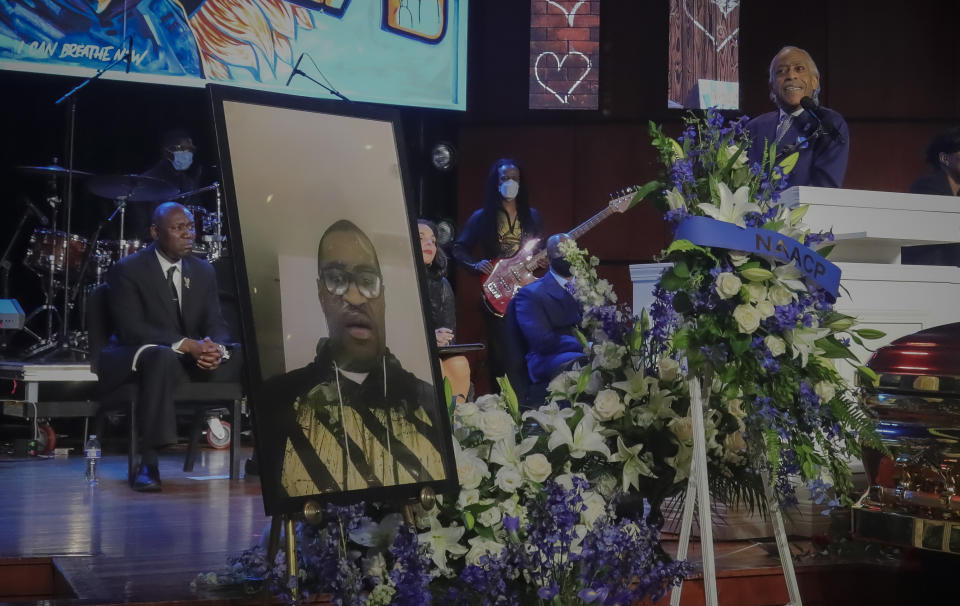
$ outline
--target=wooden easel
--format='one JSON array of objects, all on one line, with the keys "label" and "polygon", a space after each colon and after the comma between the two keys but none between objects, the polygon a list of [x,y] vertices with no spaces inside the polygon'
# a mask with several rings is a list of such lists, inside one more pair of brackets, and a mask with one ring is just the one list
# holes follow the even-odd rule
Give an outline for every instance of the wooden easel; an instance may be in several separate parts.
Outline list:
[{"label": "wooden easel", "polygon": [[[692,526],[694,502],[697,501],[703,566],[703,575],[706,606],[718,606],[718,599],[707,466],[704,419],[704,402],[702,398],[700,379],[691,377],[688,381],[694,443],[691,467],[685,499],[678,547],[677,560],[684,560],[687,556]],[[762,476],[768,508],[772,518],[774,533],[790,600],[788,606],[802,606],[802,603],[782,515],[776,498],[770,485],[768,474],[764,471]],[[679,606],[682,590],[682,582],[671,591],[670,606]]]}]

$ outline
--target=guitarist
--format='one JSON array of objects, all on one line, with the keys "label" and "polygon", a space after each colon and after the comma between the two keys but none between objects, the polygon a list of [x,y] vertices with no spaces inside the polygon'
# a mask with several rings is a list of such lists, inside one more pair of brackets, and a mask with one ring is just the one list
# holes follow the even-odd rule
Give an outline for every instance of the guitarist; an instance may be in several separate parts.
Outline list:
[{"label": "guitarist", "polygon": [[[521,169],[516,159],[502,158],[493,163],[484,185],[483,207],[471,215],[452,248],[452,255],[458,262],[472,272],[485,275],[490,273],[499,258],[509,257],[517,253],[524,242],[532,238],[539,238],[543,232],[543,224],[539,213],[529,205],[528,191],[521,183]],[[496,378],[506,374],[506,324],[503,318],[485,310],[484,314],[487,329],[488,365],[492,387],[497,385]],[[480,256],[478,261],[473,255],[478,250]]]}]

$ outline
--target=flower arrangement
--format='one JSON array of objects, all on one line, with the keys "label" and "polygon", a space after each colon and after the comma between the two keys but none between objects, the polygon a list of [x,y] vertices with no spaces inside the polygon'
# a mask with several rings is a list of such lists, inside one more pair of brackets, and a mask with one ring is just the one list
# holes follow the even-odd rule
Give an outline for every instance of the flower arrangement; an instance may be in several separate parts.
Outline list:
[{"label": "flower arrangement", "polygon": [[[797,158],[797,151],[777,163],[775,144],[765,148],[762,162],[748,166],[745,155],[750,142],[744,131],[745,119],[726,122],[720,113],[708,110],[705,116],[688,116],[681,137],[672,140],[651,122],[651,136],[670,179],[663,193],[666,220],[678,233],[663,257],[674,265],[662,277],[657,289],[653,333],[669,337],[669,354],[685,360],[690,374],[705,379],[713,411],[715,401],[723,401],[743,424],[743,434],[724,438],[755,447],[754,454],[765,454],[782,504],[796,502],[794,487],[789,478],[795,475],[807,484],[816,502],[826,500],[831,483],[836,490],[829,504],[848,503],[852,488],[847,459],[859,455],[861,442],[880,446],[871,422],[857,407],[855,393],[836,370],[834,361],[853,363],[863,380],[876,381],[876,375],[858,362],[848,345],[884,336],[880,331],[857,327],[856,319],[834,310],[834,296],[819,279],[827,269],[832,233],[813,233],[802,221],[808,207],[788,208],[778,202]],[[736,225],[732,237],[753,227],[754,248],[696,244],[682,236],[697,217],[708,217],[719,224]],[[819,247],[818,256],[806,247]]]},{"label": "flower arrangement", "polygon": [[[834,311],[831,294],[790,262],[769,254],[699,244],[678,236],[664,254],[674,266],[661,277],[652,309],[635,316],[596,272],[597,260],[570,240],[561,245],[574,277],[570,291],[585,310],[579,332],[585,355],[574,369],[561,373],[548,385],[548,399],[535,410],[522,411],[508,380],[500,379],[500,392],[451,408],[459,493],[439,496],[437,509],[419,512],[410,525],[384,505],[328,507],[324,526],[298,526],[298,555],[301,587],[308,592],[331,593],[338,604],[425,604],[435,600],[458,604],[618,604],[657,599],[690,571],[687,563],[670,561],[659,545],[660,502],[682,491],[690,472],[694,440],[687,377],[703,380],[706,452],[711,493],[724,502],[764,507],[761,471],[769,470],[782,502],[793,498],[792,473],[806,481],[817,499],[826,499],[832,483],[841,502],[851,487],[845,458],[859,453],[859,440],[880,445],[868,419],[856,409],[851,391],[834,368],[833,359],[855,360],[848,343],[881,336],[878,332],[857,328],[855,319]],[[743,159],[748,143],[741,121],[727,123],[714,111],[702,118],[690,117],[683,135],[676,141],[651,124],[651,132],[672,184],[663,193],[666,221],[681,233],[687,220],[700,218],[745,229],[759,227],[809,247],[825,243],[832,236],[812,233],[801,223],[805,209],[785,209],[777,203],[797,156],[776,163],[772,146],[759,166],[748,166]],[[228,582],[250,576],[264,579],[276,594],[287,591],[282,553],[268,563],[263,549],[255,547],[234,560],[233,569],[221,579],[200,575],[198,584]],[[868,369],[859,367],[864,378],[875,379]]]}]

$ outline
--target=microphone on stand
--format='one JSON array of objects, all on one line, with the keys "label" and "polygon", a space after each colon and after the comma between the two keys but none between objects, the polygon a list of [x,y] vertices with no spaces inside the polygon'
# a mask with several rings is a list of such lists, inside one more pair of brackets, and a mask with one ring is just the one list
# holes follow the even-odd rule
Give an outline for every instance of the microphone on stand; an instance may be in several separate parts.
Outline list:
[{"label": "microphone on stand", "polygon": [[801,107],[813,117],[826,134],[831,137],[836,138],[842,142],[843,139],[839,131],[826,114],[821,112],[820,108],[818,103],[808,96],[804,96],[800,101]]},{"label": "microphone on stand", "polygon": [[296,74],[301,73],[299,70],[299,65],[303,58],[305,53],[301,53],[291,73],[286,82],[285,86],[289,86],[292,79]]},{"label": "microphone on stand", "polygon": [[128,36],[128,45],[126,59],[126,73],[130,72],[132,56],[132,45],[133,41],[132,36]]}]

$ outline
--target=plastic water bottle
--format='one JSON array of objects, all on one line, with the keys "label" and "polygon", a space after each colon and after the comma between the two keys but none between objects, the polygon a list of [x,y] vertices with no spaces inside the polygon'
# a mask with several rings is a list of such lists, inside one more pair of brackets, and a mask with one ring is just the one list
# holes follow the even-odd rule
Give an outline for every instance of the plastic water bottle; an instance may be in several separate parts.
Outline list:
[{"label": "plastic water bottle", "polygon": [[85,461],[85,478],[90,485],[96,485],[98,482],[98,462],[101,457],[101,445],[96,435],[90,435],[84,447]]}]

